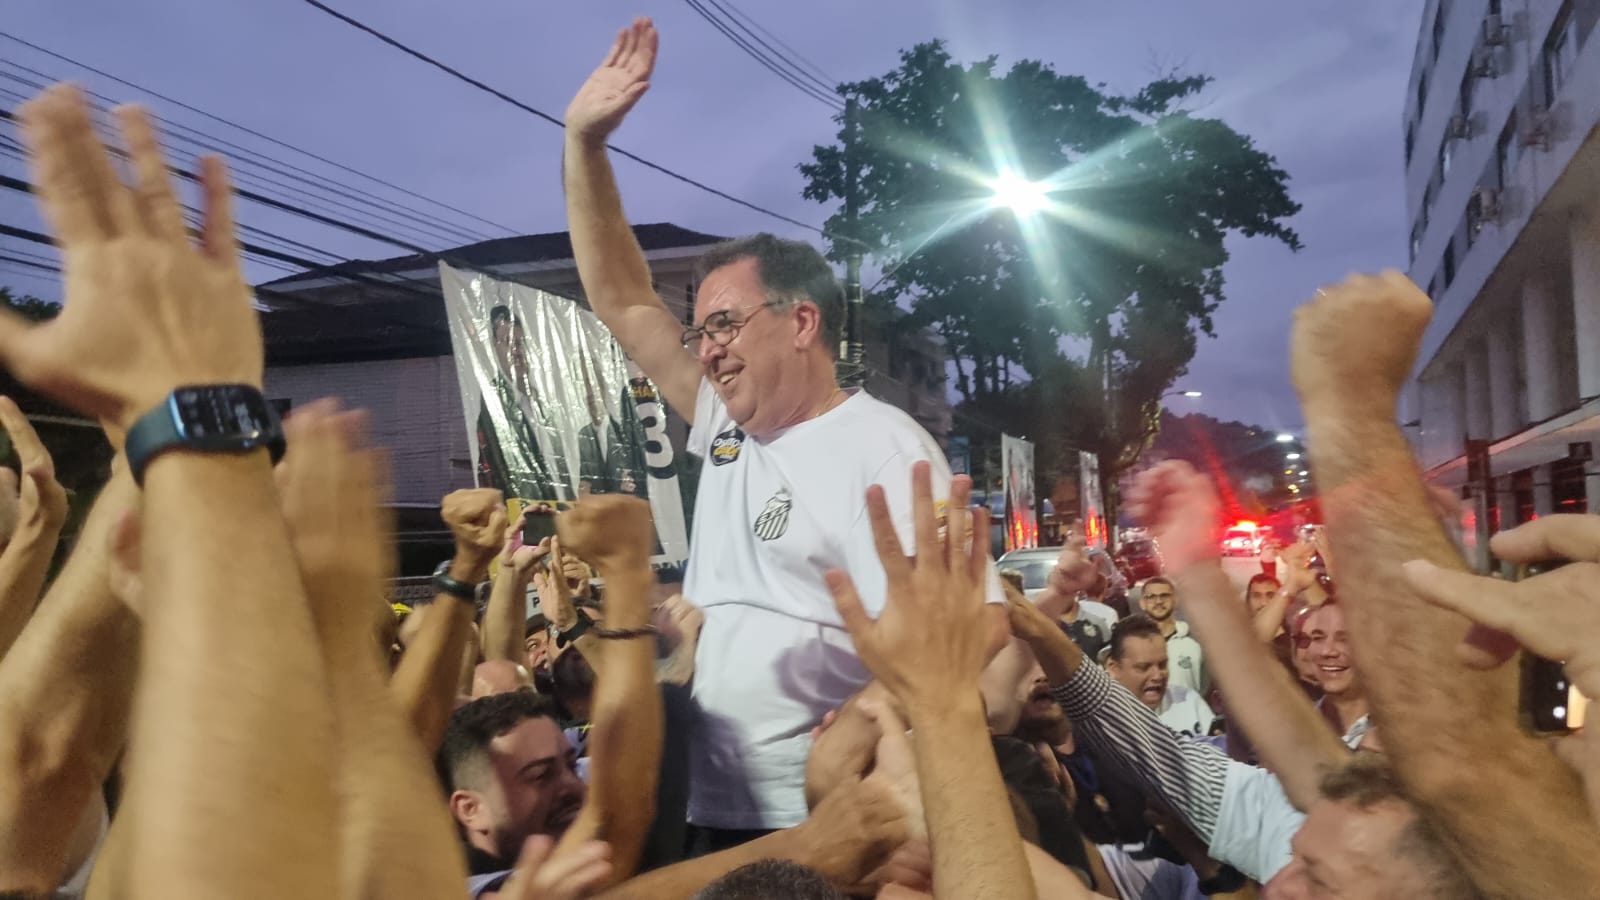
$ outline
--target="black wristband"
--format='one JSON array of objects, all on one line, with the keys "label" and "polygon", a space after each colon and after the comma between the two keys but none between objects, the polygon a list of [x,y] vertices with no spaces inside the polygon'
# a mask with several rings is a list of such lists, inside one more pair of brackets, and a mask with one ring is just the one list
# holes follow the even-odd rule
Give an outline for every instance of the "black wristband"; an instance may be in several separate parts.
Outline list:
[{"label": "black wristband", "polygon": [[577,609],[577,621],[570,628],[563,630],[557,630],[555,638],[558,649],[563,649],[574,642],[594,627],[595,623],[582,609]]},{"label": "black wristband", "polygon": [[435,572],[433,580],[436,588],[440,593],[452,596],[476,607],[477,597],[477,585],[451,577],[448,573],[451,561],[446,561],[441,563]]}]

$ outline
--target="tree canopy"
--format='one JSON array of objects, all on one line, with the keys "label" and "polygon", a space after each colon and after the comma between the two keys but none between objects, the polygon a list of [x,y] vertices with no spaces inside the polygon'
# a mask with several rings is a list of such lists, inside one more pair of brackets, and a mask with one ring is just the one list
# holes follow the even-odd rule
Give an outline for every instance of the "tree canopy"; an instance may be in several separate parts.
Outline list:
[{"label": "tree canopy", "polygon": [[[1300,210],[1275,159],[1222,121],[1197,116],[1184,108],[1210,81],[1205,76],[1165,76],[1126,96],[1028,59],[1001,73],[995,57],[962,66],[936,40],[902,51],[899,67],[883,76],[840,86],[852,110],[840,116],[836,144],[815,147],[803,171],[806,198],[839,205],[826,224],[835,260],[860,247],[885,274],[868,298],[869,305],[910,304],[905,327],[932,327],[947,343],[965,413],[1040,443],[1045,477],[1061,474],[1047,461],[1066,458],[1051,446],[1097,452],[1108,481],[1138,457],[1156,431],[1161,394],[1184,372],[1202,334],[1213,335],[1213,315],[1224,298],[1223,270],[1230,235],[1269,237],[1298,250],[1300,238],[1284,221]],[[995,203],[995,176],[1048,189],[1048,203],[1037,214],[1025,215]]]}]

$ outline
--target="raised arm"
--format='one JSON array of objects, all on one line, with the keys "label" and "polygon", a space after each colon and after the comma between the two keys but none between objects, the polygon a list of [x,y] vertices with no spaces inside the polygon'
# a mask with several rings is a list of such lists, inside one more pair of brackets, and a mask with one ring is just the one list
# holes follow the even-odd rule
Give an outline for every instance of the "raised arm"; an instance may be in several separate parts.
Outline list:
[{"label": "raised arm", "polygon": [[[431,754],[437,749],[454,706],[460,683],[465,676],[470,689],[470,675],[462,676],[463,654],[469,644],[476,608],[473,600],[442,593],[414,615],[423,616],[417,637],[409,644],[389,688],[410,718],[425,750]],[[499,490],[483,488],[455,491],[443,498],[440,514],[455,536],[456,550],[447,572],[453,579],[475,585],[486,576],[489,563],[499,549],[505,526],[504,500]]]},{"label": "raised arm", "polygon": [[1261,753],[1264,763],[1277,775],[1292,803],[1303,812],[1318,799],[1318,786],[1323,775],[1349,757],[1347,750],[1251,627],[1249,619],[1218,559],[1220,504],[1209,480],[1184,462],[1168,462],[1142,475],[1130,497],[1130,513],[1152,527],[1167,563],[1180,586],[1186,613],[1226,697],[1234,719]]},{"label": "raised arm", "polygon": [[20,475],[14,527],[0,554],[0,658],[4,658],[33,613],[67,513],[67,499],[64,489],[55,481],[53,461],[24,415],[10,398],[0,396],[0,426],[7,434],[18,457]]},{"label": "raised arm", "polygon": [[883,489],[875,485],[867,492],[867,509],[887,587],[882,616],[869,619],[849,574],[834,569],[826,574],[836,605],[864,664],[908,710],[933,859],[933,875],[938,897],[1031,896],[1035,889],[990,739],[979,690],[979,677],[991,654],[991,613],[986,610],[988,557],[982,540],[974,540],[969,479],[961,475],[951,482],[946,539],[941,540],[934,512],[930,464],[919,461],[912,466],[912,499],[916,557],[908,559],[895,529]]},{"label": "raised arm", "polygon": [[[144,471],[142,572],[151,589],[144,597],[143,661],[131,728],[138,750],[129,757],[129,786],[120,815],[130,822],[126,896],[174,898],[333,896],[338,892],[328,708],[310,621],[265,449],[226,454],[183,449],[160,453]],[[262,384],[263,352],[259,324],[239,268],[226,173],[214,157],[202,162],[203,227],[199,247],[191,242],[156,139],[142,111],[119,110],[135,184],[125,185],[96,134],[81,91],[56,86],[24,107],[22,115],[42,205],[64,253],[66,295],[63,314],[47,323],[30,326],[10,311],[0,315],[0,361],[24,383],[124,430],[184,385]]]},{"label": "raised arm", "polygon": [[286,427],[291,448],[280,469],[279,484],[302,579],[310,604],[334,719],[335,789],[338,798],[339,858],[342,897],[431,898],[459,895],[465,872],[451,820],[437,797],[429,759],[406,717],[387,690],[386,655],[378,640],[391,613],[382,596],[383,584],[393,573],[392,530],[379,501],[387,492],[387,476],[380,455],[359,445],[359,413],[338,413],[330,403],[299,410]]},{"label": "raised arm", "polygon": [[[589,793],[579,816],[560,841],[557,854],[599,837],[611,843],[614,880],[625,879],[637,868],[644,841],[653,820],[663,727],[660,691],[655,680],[653,629],[649,628],[654,577],[648,565],[653,532],[648,503],[626,495],[592,495],[558,519],[560,545],[596,567],[605,582],[605,626],[591,632],[599,647],[584,650],[586,659],[598,654],[588,747],[591,761]],[[558,556],[552,580],[562,582]]]},{"label": "raised arm", "polygon": [[683,348],[680,338],[685,325],[671,313],[655,291],[647,261],[626,218],[605,145],[610,136],[648,88],[658,48],[657,32],[648,19],[638,19],[621,31],[606,58],[580,89],[567,109],[563,174],[572,247],[584,292],[595,312],[616,337],[625,351],[659,387],[670,405],[692,422],[701,373],[697,359]]},{"label": "raised arm", "polygon": [[1090,745],[1100,749],[1138,781],[1145,792],[1172,807],[1201,838],[1209,842],[1215,832],[1229,761],[1224,754],[1207,744],[1182,739],[1159,721],[1157,715],[1084,656],[1079,646],[1039,609],[1028,603],[1013,600],[1008,603],[1013,631],[1029,643],[1065,713],[1073,720],[1074,732]]},{"label": "raised arm", "polygon": [[1440,830],[1474,882],[1489,896],[1581,896],[1600,883],[1600,833],[1586,808],[1578,779],[1555,759],[1546,743],[1523,733],[1518,726],[1516,675],[1510,670],[1481,671],[1465,668],[1456,657],[1456,643],[1469,623],[1462,616],[1429,605],[1401,571],[1405,562],[1419,559],[1445,570],[1463,570],[1463,561],[1436,516],[1409,446],[1397,423],[1397,396],[1412,367],[1433,306],[1425,295],[1400,272],[1355,277],[1324,289],[1297,312],[1292,342],[1293,374],[1306,416],[1312,463],[1358,655],[1382,663],[1362,673],[1374,717],[1396,770],[1416,802]]},{"label": "raised arm", "polygon": [[523,519],[519,518],[506,529],[497,569],[482,624],[482,647],[484,660],[506,660],[525,665],[526,654],[525,649],[527,610],[526,592],[532,581],[537,562],[549,551],[547,541],[533,547],[522,545],[520,541]]},{"label": "raised arm", "polygon": [[140,632],[135,615],[112,593],[109,559],[117,524],[137,506],[137,492],[124,465],[118,464],[86,520],[76,546],[42,605],[0,665],[0,891],[23,890],[43,894],[53,891],[77,861],[68,858],[74,832],[95,806],[94,801],[126,739],[133,688],[137,675]]}]

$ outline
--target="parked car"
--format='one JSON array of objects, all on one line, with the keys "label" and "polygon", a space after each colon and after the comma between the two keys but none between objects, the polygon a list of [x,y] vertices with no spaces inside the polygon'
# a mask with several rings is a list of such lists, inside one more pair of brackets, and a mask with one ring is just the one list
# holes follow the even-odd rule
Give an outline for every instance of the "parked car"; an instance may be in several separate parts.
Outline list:
[{"label": "parked car", "polygon": [[[1001,571],[1016,571],[1022,578],[1024,595],[1031,601],[1044,589],[1061,551],[1061,547],[1043,547],[1013,550],[1000,557],[995,566]],[[1090,600],[1083,601],[1085,610],[1104,620],[1108,628],[1126,613],[1126,597],[1127,585],[1118,568],[1103,550],[1091,549],[1089,555],[1101,568],[1106,577],[1107,589],[1101,602]]]},{"label": "parked car", "polygon": [[1116,564],[1128,584],[1135,584],[1149,578],[1162,574],[1162,564],[1157,545],[1153,539],[1142,538],[1138,539],[1125,540],[1115,557]]}]

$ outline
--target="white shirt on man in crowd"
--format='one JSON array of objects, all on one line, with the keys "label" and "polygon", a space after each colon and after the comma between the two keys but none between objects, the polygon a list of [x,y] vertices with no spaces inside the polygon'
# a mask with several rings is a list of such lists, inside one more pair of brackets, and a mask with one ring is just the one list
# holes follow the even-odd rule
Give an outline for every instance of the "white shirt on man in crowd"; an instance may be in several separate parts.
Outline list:
[{"label": "white shirt on man in crowd", "polygon": [[[803,787],[811,727],[870,681],[840,620],[822,573],[832,567],[851,575],[869,614],[881,612],[886,586],[866,513],[865,492],[872,483],[882,486],[903,544],[911,544],[910,468],[919,459],[932,463],[934,497],[947,497],[951,476],[939,445],[909,415],[858,390],[829,411],[758,441],[742,433],[709,381],[701,381],[687,449],[703,458],[684,593],[705,611],[692,686],[698,725],[691,743],[691,823],[726,829],[772,829],[796,825],[807,816]],[[991,575],[990,602],[1003,602],[997,577]]]}]

